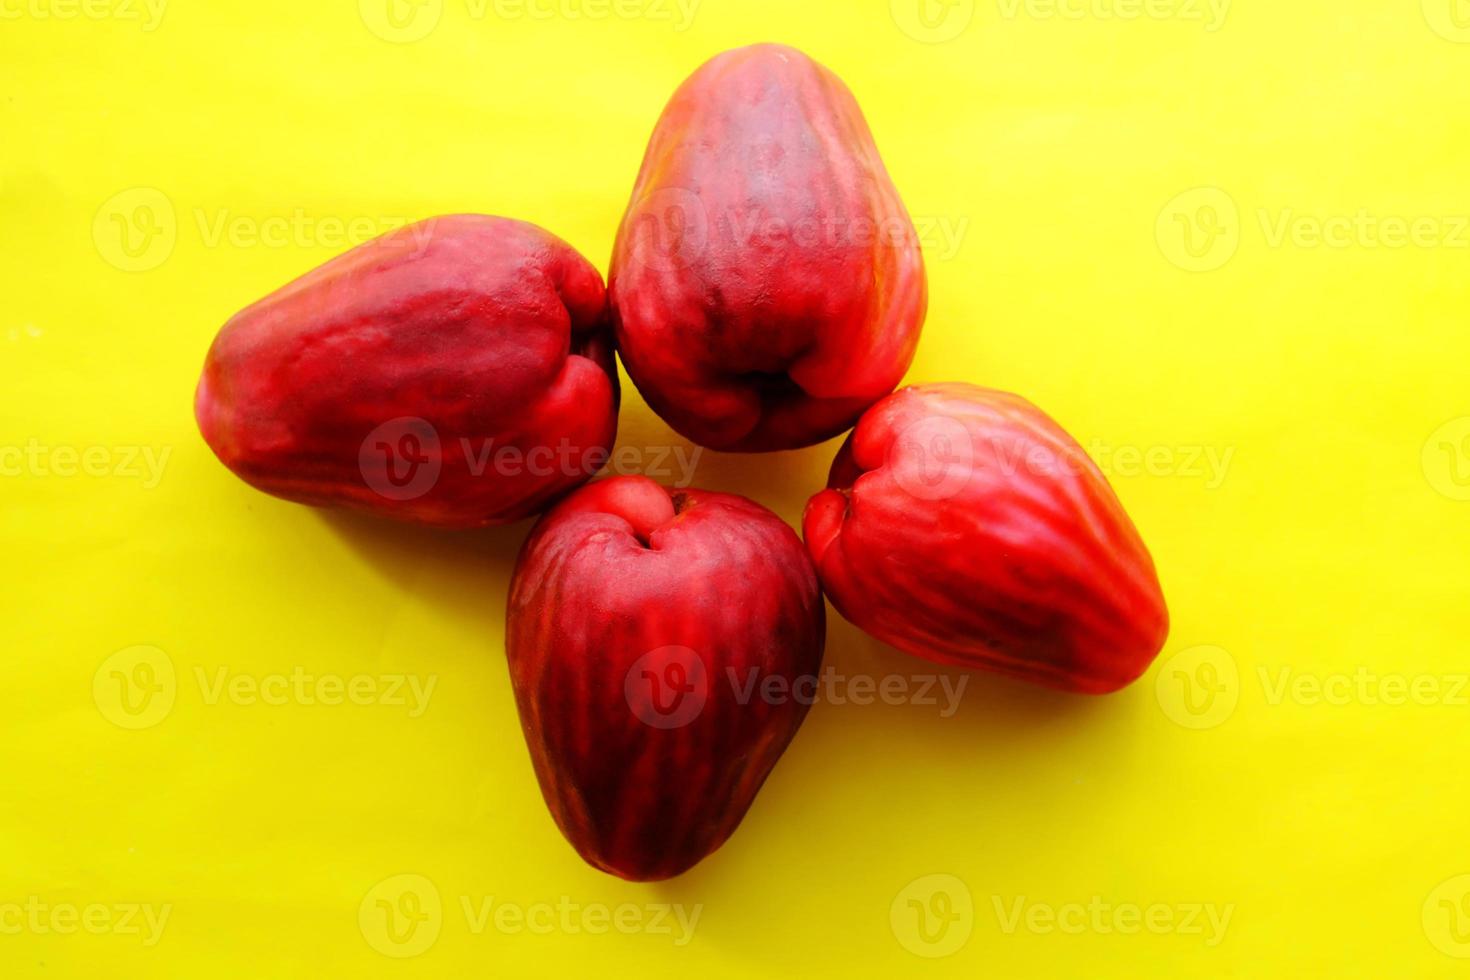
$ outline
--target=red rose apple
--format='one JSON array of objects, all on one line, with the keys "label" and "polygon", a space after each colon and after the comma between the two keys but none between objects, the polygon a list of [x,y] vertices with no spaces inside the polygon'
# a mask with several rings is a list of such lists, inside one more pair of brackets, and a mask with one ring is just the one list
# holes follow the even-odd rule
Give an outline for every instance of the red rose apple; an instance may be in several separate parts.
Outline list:
[{"label": "red rose apple", "polygon": [[811,499],[804,518],[804,534],[827,594],[840,613],[867,632],[907,652],[944,663],[988,669],[1071,691],[1107,694],[1141,677],[1161,648],[1168,631],[1168,615],[1150,554],[1105,478],[1076,442],[1038,409],[1019,397],[961,383],[904,388],[867,411],[833,464],[828,488]]},{"label": "red rose apple", "polygon": [[671,492],[644,477],[609,479],[581,489],[544,516],[522,550],[512,583],[507,620],[507,653],[522,724],[542,793],[562,833],[591,865],[629,880],[658,880],[682,873],[720,847],[736,828],[806,715],[807,702],[761,696],[774,678],[784,691],[820,670],[824,637],[824,608],[815,574],[796,534],[773,514],[742,497],[692,490]]},{"label": "red rose apple", "polygon": [[897,386],[914,356],[926,309],[927,289],[919,240],[854,96],[835,74],[793,48],[764,44],[724,53],[700,68],[675,94],[657,124],[617,239],[609,279],[620,354],[632,380],[654,410],[679,432],[710,449],[747,452],[792,449],[823,441],[851,427],[863,410]]},{"label": "red rose apple", "polygon": [[365,243],[235,315],[221,330],[209,353],[195,401],[200,432],[223,463],[251,485],[282,498],[310,504],[352,507],[392,518],[453,528],[512,522],[532,515],[592,476],[604,464],[616,431],[618,390],[603,282],[598,272],[566,243],[530,224],[501,218],[460,215],[431,219]]}]

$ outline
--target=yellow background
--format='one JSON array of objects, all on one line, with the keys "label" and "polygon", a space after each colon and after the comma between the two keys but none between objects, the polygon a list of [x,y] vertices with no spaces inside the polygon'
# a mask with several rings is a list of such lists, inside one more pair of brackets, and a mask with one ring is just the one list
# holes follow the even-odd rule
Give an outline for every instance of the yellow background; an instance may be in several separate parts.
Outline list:
[{"label": "yellow background", "polygon": [[[1470,844],[1465,840],[1470,527],[1470,231],[1466,231],[1470,6],[1462,0],[1237,0],[1222,21],[1195,0],[1071,0],[1065,17],[1043,2],[915,0],[702,0],[687,24],[670,2],[497,7],[467,0],[403,2],[390,22],[385,1],[169,2],[157,21],[139,0],[0,0],[0,538],[4,538],[1,732],[7,763],[0,806],[0,973],[7,977],[814,976],[1453,976],[1470,972]],[[1157,557],[1175,625],[1151,675],[1117,697],[1087,701],[974,675],[953,718],[929,704],[819,704],[732,842],[693,872],[666,885],[628,885],[586,868],[558,835],[534,785],[502,658],[503,595],[525,526],[456,536],[319,513],[252,492],[216,462],[195,432],[190,399],[207,344],[229,314],[349,245],[340,235],[458,210],[514,215],[547,226],[604,266],[648,134],[667,96],[708,55],[760,39],[799,45],[843,76],[858,96],[928,247],[933,305],[912,380],[970,380],[1026,394],[1099,455]],[[692,941],[652,931],[541,934],[466,918],[488,897],[514,907],[701,906]],[[257,684],[296,671],[341,679],[405,674],[435,685],[426,709],[209,695],[219,674]],[[751,495],[796,523],[836,444],[772,458],[702,457],[696,483]],[[827,663],[844,677],[932,674],[833,616]],[[115,917],[128,902],[170,909],[161,936],[98,917],[100,935],[18,920],[27,903]],[[629,388],[621,444],[682,447]],[[381,927],[406,888],[420,900],[419,930],[400,946]],[[1185,920],[1192,903],[1231,915],[1223,936]],[[1129,905],[1162,918],[1129,933]]]}]

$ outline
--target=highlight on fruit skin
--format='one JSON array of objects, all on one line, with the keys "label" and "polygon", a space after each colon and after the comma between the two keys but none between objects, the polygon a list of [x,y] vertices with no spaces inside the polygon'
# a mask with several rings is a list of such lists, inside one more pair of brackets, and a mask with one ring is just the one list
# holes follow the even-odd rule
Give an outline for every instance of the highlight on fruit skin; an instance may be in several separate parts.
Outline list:
[{"label": "highlight on fruit skin", "polygon": [[219,459],[246,482],[280,498],[313,505],[351,508],[419,524],[458,528],[513,522],[532,516],[592,476],[605,464],[616,433],[619,393],[604,283],[595,268],[566,243],[530,223],[480,215],[453,215],[422,221],[368,242],[330,261],[235,315],[220,331],[208,355],[194,403],[200,431]]},{"label": "highlight on fruit skin", "polygon": [[609,290],[621,357],[630,377],[652,408],[677,431],[701,445],[721,451],[756,452],[794,449],[824,441],[850,428],[865,409],[899,384],[915,354],[928,303],[921,243],[855,98],[838,76],[797,49],[769,43],[724,52],[698,69],[674,94],[656,125],[619,232],[609,274]]},{"label": "highlight on fruit skin", "polygon": [[588,864],[629,881],[654,881],[682,874],[719,848],[732,835],[806,716],[809,700],[765,695],[771,689],[790,691],[803,676],[815,679],[821,669],[826,614],[815,573],[797,534],[769,510],[740,497],[698,490],[670,491],[644,477],[617,477],[583,487],[541,518],[522,550],[514,573],[507,611],[506,651],[523,731],[544,799],[563,834]]},{"label": "highlight on fruit skin", "polygon": [[1138,680],[1161,650],[1168,633],[1169,616],[1151,555],[1106,479],[1078,444],[1039,409],[1016,395],[955,383],[904,388],[867,411],[833,463],[828,488],[808,501],[803,532],[826,594],[843,616],[873,636],[911,654],[943,663],[989,670],[1069,691],[1103,695]]}]

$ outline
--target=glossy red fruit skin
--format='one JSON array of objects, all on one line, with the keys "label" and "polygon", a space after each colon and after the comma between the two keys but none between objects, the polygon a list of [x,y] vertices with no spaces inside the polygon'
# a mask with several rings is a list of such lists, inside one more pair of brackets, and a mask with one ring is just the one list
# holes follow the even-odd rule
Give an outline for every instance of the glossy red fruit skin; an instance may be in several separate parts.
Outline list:
[{"label": "glossy red fruit skin", "polygon": [[820,671],[826,615],[814,571],[797,535],[774,514],[743,498],[697,490],[670,491],[643,477],[618,477],[584,487],[544,516],[523,548],[512,581],[507,618],[508,660],[523,729],[544,798],[564,836],[590,865],[630,881],[662,880],[682,873],[719,848],[734,831],[805,717],[809,705],[796,699],[740,694],[752,675],[791,683]]},{"label": "glossy red fruit skin", "polygon": [[862,411],[897,386],[913,358],[927,307],[927,284],[917,235],[853,95],[835,74],[792,47],[764,44],[722,53],[695,72],[676,92],[656,126],[616,242],[608,281],[620,353],[630,377],[653,409],[685,437],[715,450],[749,452],[793,449],[821,442],[850,428]]},{"label": "glossy red fruit skin", "polygon": [[[196,396],[196,416],[202,435],[222,462],[257,489],[303,504],[346,507],[427,525],[458,528],[513,522],[533,515],[595,474],[615,438],[619,394],[604,284],[596,269],[562,240],[529,223],[480,215],[453,215],[404,227],[343,254],[234,316],[220,331],[208,355]],[[547,463],[546,450],[562,453]]]},{"label": "glossy red fruit skin", "polygon": [[904,388],[867,411],[833,464],[828,489],[811,498],[804,516],[804,535],[826,593],[843,616],[876,638],[917,656],[948,664],[991,670],[1067,691],[1101,694],[1119,690],[1140,677],[1160,651],[1168,632],[1168,614],[1151,555],[1104,476],[1073,439],[1036,407],[1017,396],[964,384],[940,384]]}]

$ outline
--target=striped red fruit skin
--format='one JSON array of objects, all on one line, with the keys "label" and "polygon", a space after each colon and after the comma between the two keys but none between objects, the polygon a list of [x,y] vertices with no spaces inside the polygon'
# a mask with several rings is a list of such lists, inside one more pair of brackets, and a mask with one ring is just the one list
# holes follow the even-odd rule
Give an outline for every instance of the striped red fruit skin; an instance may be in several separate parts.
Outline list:
[{"label": "striped red fruit skin", "polygon": [[521,722],[542,793],[561,832],[589,864],[634,882],[660,880],[683,873],[721,846],[734,831],[805,717],[809,705],[796,697],[744,695],[753,676],[791,685],[820,671],[826,618],[816,575],[796,533],[772,513],[741,497],[696,490],[670,491],[643,477],[619,477],[586,486],[543,517],[524,547],[514,573],[507,614],[507,653]]},{"label": "striped red fruit skin", "polygon": [[1117,691],[1142,676],[1168,636],[1168,613],[1151,556],[1104,476],[1071,437],[1033,405],[1017,396],[964,384],[936,384],[902,389],[868,410],[833,464],[828,489],[811,498],[804,517],[804,534],[827,596],[844,616],[870,634],[909,653],[943,663],[990,670],[1069,691],[1098,694]]},{"label": "striped red fruit skin", "polygon": [[618,235],[608,280],[620,352],[630,377],[653,409],[680,433],[711,449],[748,452],[794,449],[828,439],[851,427],[863,410],[897,386],[913,358],[927,307],[926,275],[917,235],[853,95],[835,74],[792,47],[764,44],[722,53],[696,71],[676,92],[656,126]]},{"label": "striped red fruit skin", "polygon": [[[222,328],[209,352],[195,400],[199,430],[221,461],[252,486],[285,499],[314,505],[347,507],[437,527],[469,527],[511,522],[531,516],[592,476],[603,463],[587,454],[608,451],[615,437],[619,394],[604,284],[597,270],[566,243],[534,225],[494,216],[458,215],[435,218],[394,231],[347,252],[237,314]],[[406,482],[416,464],[394,458],[394,440],[411,432],[413,458],[438,476],[419,485]],[[405,486],[376,479],[391,465]],[[566,448],[565,455],[547,465],[544,452]],[[534,467],[518,464],[542,446]],[[384,446],[369,445],[375,432],[383,433]]]}]

